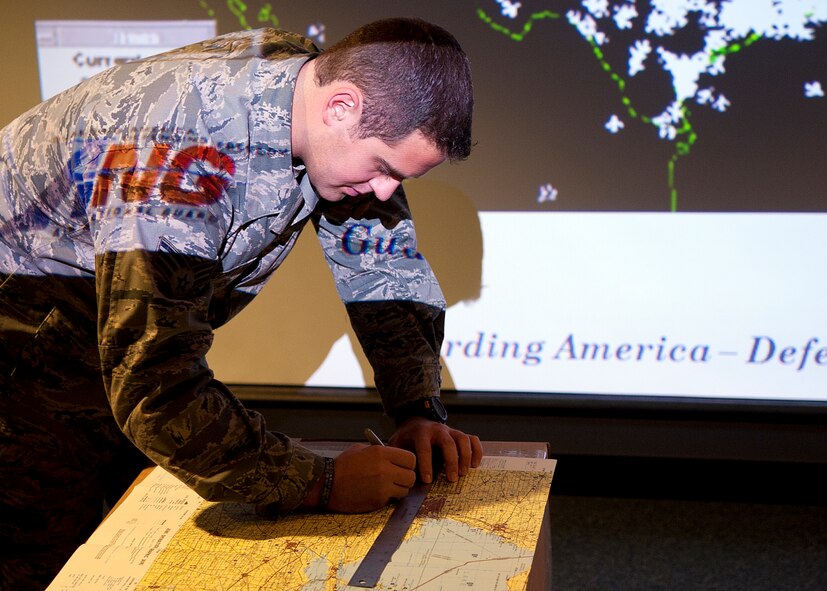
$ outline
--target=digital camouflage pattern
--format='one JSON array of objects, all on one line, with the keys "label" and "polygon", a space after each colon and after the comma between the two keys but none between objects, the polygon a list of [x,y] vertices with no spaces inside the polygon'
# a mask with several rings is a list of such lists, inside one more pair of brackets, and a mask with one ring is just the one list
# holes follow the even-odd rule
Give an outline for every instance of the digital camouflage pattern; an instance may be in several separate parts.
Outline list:
[{"label": "digital camouflage pattern", "polygon": [[294,165],[289,147],[293,87],[301,66],[319,51],[308,40],[279,30],[236,33],[111,69],[55,97],[19,117],[0,132],[0,477],[0,544],[19,550],[4,554],[0,581],[22,590],[11,578],[14,555],[25,563],[37,546],[59,567],[100,516],[101,500],[109,488],[116,494],[146,460],[135,448],[209,499],[254,503],[276,514],[295,509],[323,472],[322,459],[281,434],[268,431],[261,416],[247,409],[213,375],[204,360],[214,332],[253,298],[286,256],[309,220],[315,227],[342,298],[374,368],[386,411],[422,396],[438,394],[444,300],[426,260],[416,251],[416,237],[402,189],[385,204],[369,196],[335,204],[320,202],[301,166]]}]

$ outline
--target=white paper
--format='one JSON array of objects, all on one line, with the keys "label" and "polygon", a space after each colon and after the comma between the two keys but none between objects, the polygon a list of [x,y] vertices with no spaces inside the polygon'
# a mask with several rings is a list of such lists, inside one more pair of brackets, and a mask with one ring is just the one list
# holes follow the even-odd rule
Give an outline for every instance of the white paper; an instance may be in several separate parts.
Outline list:
[{"label": "white paper", "polygon": [[79,547],[46,590],[53,591],[81,590],[88,591],[127,591],[135,588],[148,569],[159,552],[164,549],[183,523],[192,515],[202,502],[201,496],[160,468],[154,468],[94,532],[86,543]]}]

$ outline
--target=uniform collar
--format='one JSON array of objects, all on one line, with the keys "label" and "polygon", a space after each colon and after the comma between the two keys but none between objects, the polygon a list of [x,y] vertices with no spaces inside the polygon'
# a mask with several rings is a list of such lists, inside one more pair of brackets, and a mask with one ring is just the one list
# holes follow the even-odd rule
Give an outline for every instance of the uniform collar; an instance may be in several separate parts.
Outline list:
[{"label": "uniform collar", "polygon": [[313,188],[306,170],[304,164],[292,167],[301,191],[304,203],[301,209],[295,218],[295,221],[299,221],[309,216],[318,204],[319,200],[319,196]]}]

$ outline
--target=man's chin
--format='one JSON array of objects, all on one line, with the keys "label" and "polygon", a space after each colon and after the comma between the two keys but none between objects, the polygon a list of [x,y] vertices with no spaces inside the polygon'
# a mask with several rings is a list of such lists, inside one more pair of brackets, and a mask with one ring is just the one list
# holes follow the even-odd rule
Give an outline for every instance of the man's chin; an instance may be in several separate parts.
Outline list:
[{"label": "man's chin", "polygon": [[333,202],[337,202],[342,200],[348,196],[344,193],[332,191],[331,192],[319,193],[318,194],[320,198],[326,201]]}]

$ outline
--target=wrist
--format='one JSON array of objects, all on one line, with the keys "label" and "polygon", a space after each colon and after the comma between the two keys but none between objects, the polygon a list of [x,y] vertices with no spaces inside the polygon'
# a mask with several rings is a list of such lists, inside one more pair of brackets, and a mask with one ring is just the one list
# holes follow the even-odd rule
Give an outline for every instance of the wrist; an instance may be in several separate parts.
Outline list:
[{"label": "wrist", "polygon": [[435,396],[431,396],[415,400],[402,405],[393,411],[393,418],[397,427],[412,417],[419,417],[443,424],[447,423],[447,412],[439,397]]},{"label": "wrist", "polygon": [[325,457],[325,469],[322,479],[322,486],[319,499],[318,508],[323,510],[327,509],[332,491],[334,476],[334,459]]},{"label": "wrist", "polygon": [[334,469],[334,460],[331,458],[323,458],[324,464],[324,469],[320,478],[315,482],[302,503],[302,506],[322,509],[326,509],[329,501],[332,488]]}]

